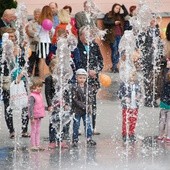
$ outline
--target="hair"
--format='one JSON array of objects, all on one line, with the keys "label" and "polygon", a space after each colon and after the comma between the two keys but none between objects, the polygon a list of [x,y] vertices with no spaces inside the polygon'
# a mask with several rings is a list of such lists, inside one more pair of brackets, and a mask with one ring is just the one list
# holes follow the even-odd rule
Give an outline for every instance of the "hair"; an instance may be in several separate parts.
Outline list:
[{"label": "hair", "polygon": [[166,29],[166,38],[169,42],[170,40],[170,22],[169,22]]},{"label": "hair", "polygon": [[129,11],[131,15],[132,13],[136,8],[136,6],[134,5],[132,6],[130,6]]},{"label": "hair", "polygon": [[[113,5],[111,11],[112,15],[115,15],[114,9],[116,6],[120,6],[121,8],[121,5],[117,3],[116,3],[114,4]],[[120,10],[119,12],[116,14],[120,14]]]},{"label": "hair", "polygon": [[170,82],[170,70],[167,74],[167,81]]},{"label": "hair", "polygon": [[50,2],[49,5],[50,7],[51,4],[55,4],[55,5],[58,9],[58,4],[54,2]]},{"label": "hair", "polygon": [[5,27],[1,27],[0,30],[1,35],[5,33],[15,33],[16,29],[14,28]]},{"label": "hair", "polygon": [[53,14],[51,8],[47,5],[43,7],[40,15],[38,23],[41,24],[42,24],[42,23],[44,19],[48,19],[52,21],[53,21]]},{"label": "hair", "polygon": [[114,8],[117,6],[120,6],[121,8],[121,5],[117,3],[116,3],[114,4],[113,5],[111,10],[108,14],[109,18],[112,18],[115,22],[117,20],[121,22],[121,27],[123,31],[124,29],[124,20],[120,14],[120,11],[117,13],[114,12]]},{"label": "hair", "polygon": [[15,33],[16,29],[15,28],[1,27],[0,30],[0,38],[2,38],[3,34],[6,33]]},{"label": "hair", "polygon": [[50,73],[53,73],[54,70],[52,69],[58,64],[59,60],[58,62],[58,57],[56,56],[50,61],[49,68]]},{"label": "hair", "polygon": [[41,9],[40,8],[36,8],[34,11],[34,14],[38,12],[42,13],[41,12]]},{"label": "hair", "polygon": [[2,18],[5,18],[9,16],[14,16],[15,15],[15,11],[12,9],[6,9],[3,14]]},{"label": "hair", "polygon": [[70,15],[72,12],[72,7],[68,5],[67,5],[62,8],[64,9],[69,9]]},{"label": "hair", "polygon": [[58,13],[58,17],[60,22],[63,23],[69,23],[71,18],[70,17],[70,16],[66,10],[65,9],[61,9]]},{"label": "hair", "polygon": [[90,31],[90,29],[88,25],[86,26],[82,26],[79,30],[79,36],[80,36],[85,32]]},{"label": "hair", "polygon": [[42,87],[43,85],[43,84],[42,80],[38,77],[33,77],[31,78],[30,91],[35,90],[36,87]]}]

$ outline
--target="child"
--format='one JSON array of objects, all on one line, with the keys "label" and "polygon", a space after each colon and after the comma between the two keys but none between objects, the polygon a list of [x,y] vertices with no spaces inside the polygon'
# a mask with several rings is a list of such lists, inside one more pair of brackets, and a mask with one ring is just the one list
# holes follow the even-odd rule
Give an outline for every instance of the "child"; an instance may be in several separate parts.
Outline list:
[{"label": "child", "polygon": [[[139,104],[139,100],[141,96],[141,89],[138,82],[137,81],[137,77],[136,72],[133,72],[130,74],[129,81],[125,83],[121,83],[118,93],[118,96],[120,100],[121,98],[122,112],[122,136],[123,142],[126,142],[129,137],[131,143],[136,141],[135,136],[135,129],[137,120]],[[128,126],[128,130],[127,128]]]},{"label": "child", "polygon": [[31,150],[33,151],[44,150],[44,149],[40,147],[40,128],[41,120],[45,115],[45,107],[42,94],[41,95],[41,90],[43,85],[42,81],[39,78],[35,77],[34,77],[31,82],[30,89],[31,92],[29,97],[28,104],[29,117],[31,121]]},{"label": "child", "polygon": [[164,140],[165,138],[165,142],[170,143],[170,72],[168,72],[167,75],[167,80],[164,85],[161,97],[160,108],[161,108],[159,122],[159,133],[158,140]]},{"label": "child", "polygon": [[[86,129],[87,143],[88,145],[92,146],[96,145],[96,143],[93,139],[92,141],[92,131],[90,119],[91,106],[90,97],[92,96],[90,86],[87,87],[86,83],[87,77],[87,72],[83,69],[78,69],[76,72],[77,85],[72,88],[72,110],[74,114],[75,112],[75,118],[73,124],[73,147],[78,147],[78,137],[81,117],[83,119],[84,127],[88,129]],[[88,97],[88,104],[86,101],[86,97]],[[87,91],[88,89],[88,93],[87,95]]]},{"label": "child", "polygon": [[[58,117],[60,110],[60,105],[57,105],[53,106],[59,101],[54,101],[54,99],[53,98],[56,93],[55,92],[55,86],[57,85],[57,81],[55,77],[54,79],[54,74],[55,68],[59,62],[57,58],[53,58],[50,63],[49,65],[50,75],[45,78],[45,94],[48,107],[48,111],[51,112],[49,128],[49,142],[50,142],[48,147],[49,149],[53,149],[59,146],[56,144],[57,134],[56,129],[58,124],[60,123],[59,116]],[[61,148],[63,148],[67,149],[68,147],[68,146],[63,140],[61,143]],[[58,119],[58,120],[56,119],[57,117]],[[64,131],[64,133],[63,136],[65,133]],[[55,120],[55,124],[54,122]]]}]

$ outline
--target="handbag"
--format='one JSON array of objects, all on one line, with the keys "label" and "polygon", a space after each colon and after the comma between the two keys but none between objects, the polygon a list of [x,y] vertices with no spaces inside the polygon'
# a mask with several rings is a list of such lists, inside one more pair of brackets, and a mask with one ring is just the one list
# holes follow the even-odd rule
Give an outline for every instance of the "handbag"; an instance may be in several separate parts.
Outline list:
[{"label": "handbag", "polygon": [[11,84],[10,87],[10,104],[11,108],[18,108],[16,109],[27,107],[28,101],[28,97],[25,87],[23,80],[22,80],[18,83],[17,84],[14,80]]}]

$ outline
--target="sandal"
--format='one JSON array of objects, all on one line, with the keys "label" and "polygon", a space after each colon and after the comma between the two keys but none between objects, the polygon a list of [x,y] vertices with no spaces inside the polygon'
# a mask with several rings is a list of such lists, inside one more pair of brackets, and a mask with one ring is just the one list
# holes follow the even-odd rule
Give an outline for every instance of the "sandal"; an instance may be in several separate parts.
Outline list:
[{"label": "sandal", "polygon": [[27,133],[22,133],[22,137],[25,138],[29,138],[30,136],[30,134],[26,132]]}]

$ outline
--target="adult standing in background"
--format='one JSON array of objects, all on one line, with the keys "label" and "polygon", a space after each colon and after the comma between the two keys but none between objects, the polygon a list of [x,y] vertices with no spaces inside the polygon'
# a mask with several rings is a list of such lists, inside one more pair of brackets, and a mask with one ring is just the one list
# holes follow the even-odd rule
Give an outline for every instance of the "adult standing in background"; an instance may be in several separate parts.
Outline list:
[{"label": "adult standing in background", "polygon": [[133,5],[129,7],[129,16],[128,14],[125,18],[124,30],[132,30],[132,26],[131,26],[129,21],[131,17],[136,16],[137,12],[137,7],[134,5]]},{"label": "adult standing in background", "polygon": [[[112,10],[106,14],[103,20],[106,29],[107,28],[108,30],[106,36],[106,43],[107,41],[110,45],[112,53],[112,62],[113,66],[112,69],[114,73],[118,72],[117,63],[118,65],[119,59],[119,55],[118,48],[120,40],[124,32],[124,28],[125,18],[128,14],[128,12],[124,5],[121,5],[117,3],[116,3],[112,6]],[[121,9],[123,10],[123,13],[120,13]]]},{"label": "adult standing in background", "polygon": [[96,18],[95,18],[91,15],[91,11],[90,10],[91,6],[90,2],[86,1],[84,3],[84,11],[79,12],[75,14],[76,26],[76,27],[78,30],[83,26],[89,25],[93,27],[94,26],[96,26]]},{"label": "adult standing in background", "polygon": [[13,23],[16,19],[15,10],[11,9],[6,9],[3,14],[1,18],[0,19],[0,28],[5,27],[12,27],[12,21]]},{"label": "adult standing in background", "polygon": [[[96,122],[97,108],[96,95],[100,86],[99,79],[99,72],[102,70],[103,66],[103,60],[102,56],[100,52],[99,46],[95,42],[91,43],[89,43],[86,34],[90,31],[88,26],[84,26],[80,28],[79,33],[79,38],[78,47],[77,45],[80,55],[80,68],[81,68],[85,69],[88,73],[88,83],[92,88],[93,97],[92,106],[92,122],[93,134],[95,135],[99,135],[100,133],[96,131]],[[88,57],[89,55],[89,59]]]},{"label": "adult standing in background", "polygon": [[75,27],[76,26],[76,22],[74,17],[71,16],[72,11],[72,7],[68,5],[64,6],[63,9],[65,9],[67,12],[68,10],[68,12],[71,17],[70,24]]},{"label": "adult standing in background", "polygon": [[38,43],[39,39],[39,33],[37,29],[38,25],[38,20],[41,13],[41,9],[38,8],[34,10],[34,19],[28,22],[28,25],[26,27],[26,32],[28,36],[30,44],[30,46],[32,53],[30,57],[29,58],[29,62],[28,73],[30,76],[33,75],[38,76],[38,65],[39,59],[36,54],[36,47]]},{"label": "adult standing in background", "polygon": [[158,107],[157,100],[160,96],[160,69],[163,52],[163,44],[160,37],[160,31],[159,26],[156,21],[155,18],[153,18],[150,23],[150,25],[145,32],[140,35],[138,39],[139,39],[139,43],[142,54],[143,55],[142,58],[141,63],[142,61],[142,69],[144,80],[144,88],[145,92],[144,105],[147,107]]},{"label": "adult standing in background", "polygon": [[58,14],[58,4],[54,2],[50,2],[52,3],[49,3],[49,5],[52,11],[53,15],[53,27],[55,30],[56,27],[56,25],[57,27],[59,23]]}]

